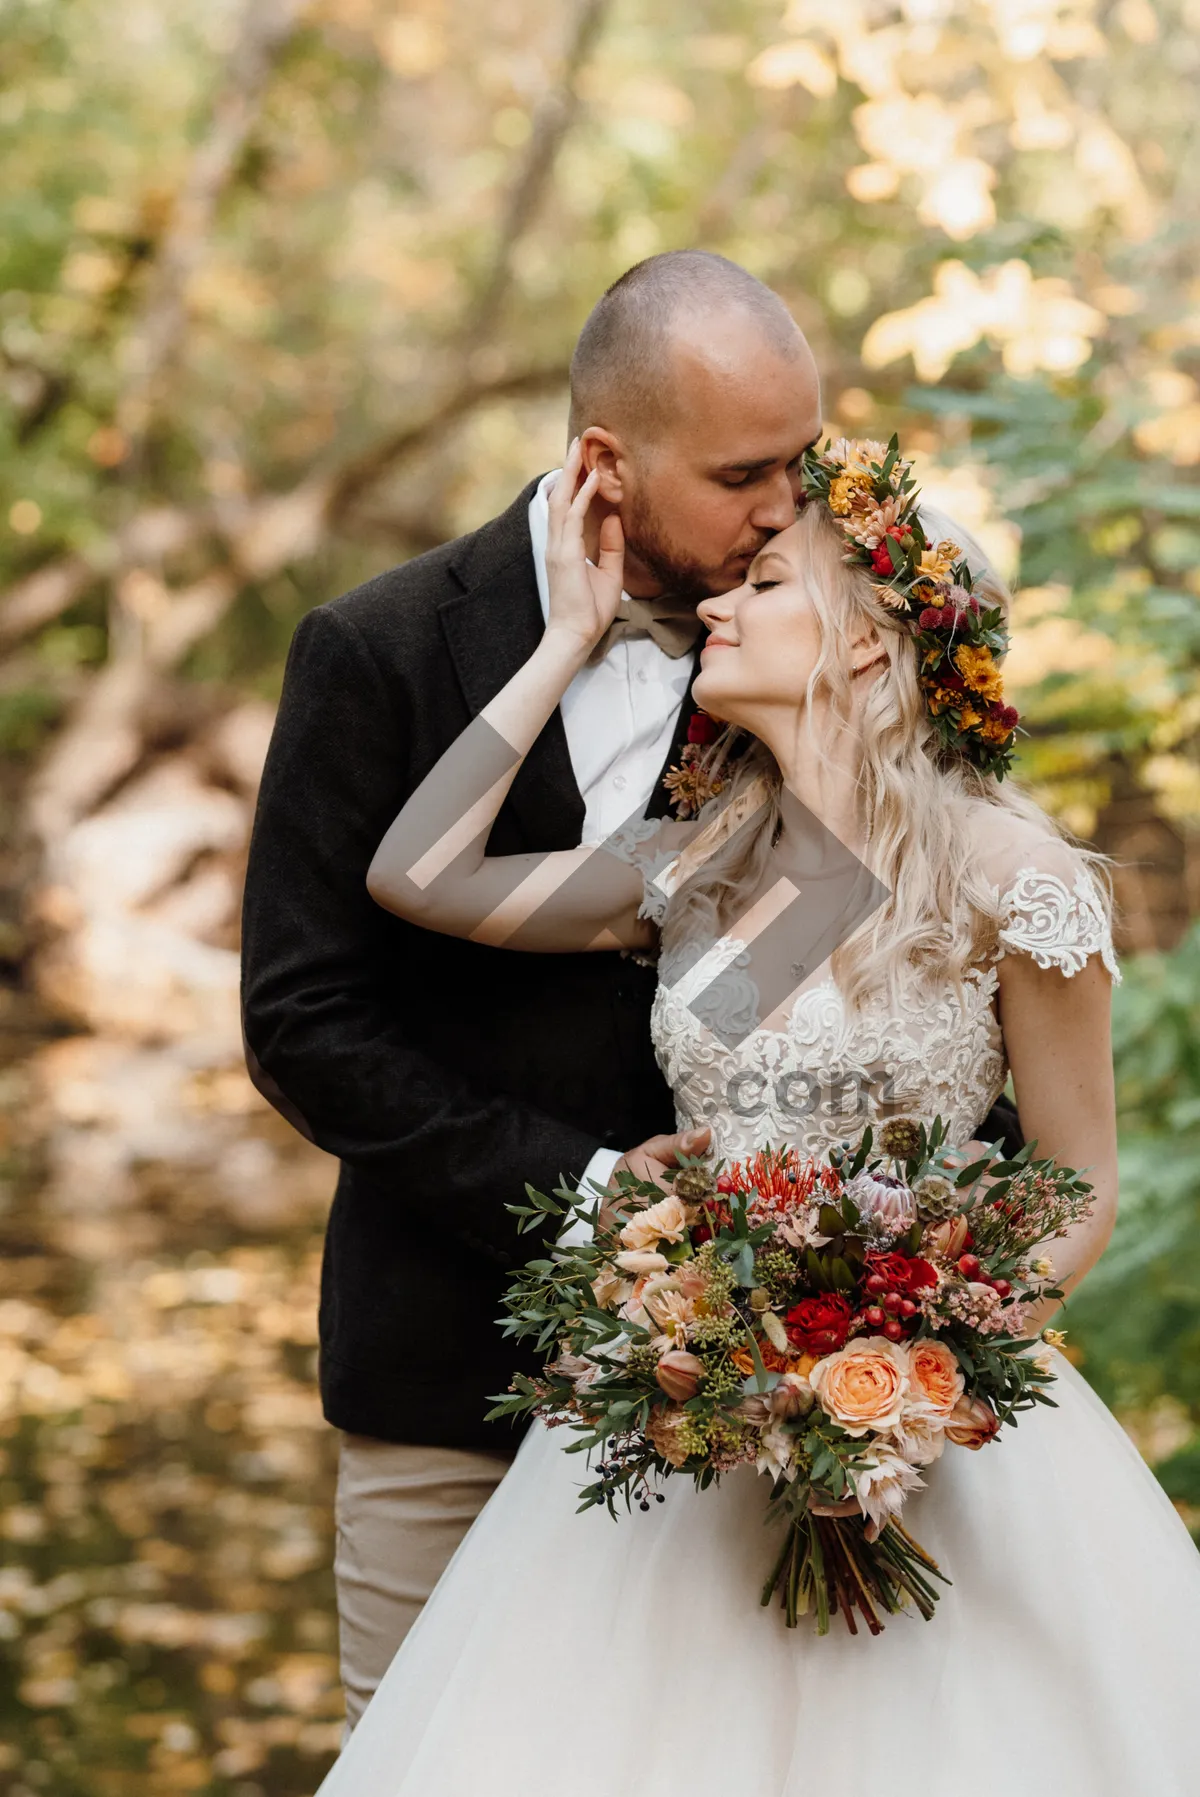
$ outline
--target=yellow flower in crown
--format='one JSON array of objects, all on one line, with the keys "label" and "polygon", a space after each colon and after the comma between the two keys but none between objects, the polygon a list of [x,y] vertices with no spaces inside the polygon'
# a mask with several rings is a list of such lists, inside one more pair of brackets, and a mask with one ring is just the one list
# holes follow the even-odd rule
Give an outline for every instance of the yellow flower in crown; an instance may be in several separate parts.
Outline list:
[{"label": "yellow flower in crown", "polygon": [[985,645],[962,644],[953,651],[954,664],[972,690],[988,699],[999,699],[1002,694],[1002,676],[994,661],[991,650]]},{"label": "yellow flower in crown", "polygon": [[919,572],[933,580],[944,580],[949,576],[954,565],[961,558],[961,548],[955,543],[947,539],[940,542],[935,547],[928,547],[922,552],[919,564]]},{"label": "yellow flower in crown", "polygon": [[992,743],[1000,744],[1006,742],[1012,733],[1012,726],[1002,717],[991,714],[983,722],[979,733],[983,740]]},{"label": "yellow flower in crown", "polygon": [[845,517],[869,503],[872,495],[872,478],[866,470],[858,467],[846,469],[831,482],[828,501],[830,510],[840,517]]},{"label": "yellow flower in crown", "polygon": [[983,714],[978,711],[970,704],[965,704],[961,707],[959,722],[960,728],[964,730],[972,729],[983,721]]}]

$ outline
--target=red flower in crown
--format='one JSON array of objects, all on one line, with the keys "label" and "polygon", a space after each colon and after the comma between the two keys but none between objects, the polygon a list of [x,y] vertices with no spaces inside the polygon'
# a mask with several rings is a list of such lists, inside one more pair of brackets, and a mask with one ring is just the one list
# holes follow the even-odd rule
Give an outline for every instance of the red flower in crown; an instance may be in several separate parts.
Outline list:
[{"label": "red flower in crown", "polygon": [[888,528],[884,540],[877,545],[871,555],[871,564],[874,571],[882,577],[889,578],[895,573],[887,542],[888,537],[898,544],[907,548],[912,543],[912,531],[907,526],[895,525]]}]

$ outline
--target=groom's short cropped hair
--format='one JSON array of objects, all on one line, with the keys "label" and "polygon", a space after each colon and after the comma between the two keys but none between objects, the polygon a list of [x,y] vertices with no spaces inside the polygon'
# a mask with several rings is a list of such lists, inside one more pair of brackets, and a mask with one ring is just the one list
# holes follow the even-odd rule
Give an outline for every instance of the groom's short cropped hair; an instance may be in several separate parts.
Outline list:
[{"label": "groom's short cropped hair", "polygon": [[760,327],[767,342],[788,360],[804,352],[804,338],[782,299],[745,269],[719,254],[696,249],[660,253],[631,267],[605,293],[592,310],[580,334],[570,365],[570,434],[575,437],[592,424],[611,429],[660,427],[672,413],[671,340],[673,331],[682,318],[709,315],[719,309],[741,310]]}]

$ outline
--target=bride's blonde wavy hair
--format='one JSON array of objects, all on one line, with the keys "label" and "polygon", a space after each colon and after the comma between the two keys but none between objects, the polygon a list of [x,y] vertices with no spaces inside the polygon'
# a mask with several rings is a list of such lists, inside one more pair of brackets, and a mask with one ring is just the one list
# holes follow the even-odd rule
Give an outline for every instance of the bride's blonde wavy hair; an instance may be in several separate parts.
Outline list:
[{"label": "bride's blonde wavy hair", "polygon": [[[858,787],[859,819],[867,844],[863,860],[891,894],[884,904],[832,954],[831,971],[848,1006],[857,1009],[869,994],[884,991],[893,1000],[950,982],[962,999],[964,976],[997,948],[1000,896],[981,871],[979,852],[980,808],[1032,825],[1046,842],[1067,843],[1078,864],[1092,867],[1106,909],[1112,911],[1106,857],[1085,847],[1010,779],[1002,781],[941,748],[917,680],[917,659],[910,628],[880,601],[869,572],[846,561],[841,530],[824,504],[810,501],[799,517],[799,562],[818,625],[820,650],[804,696],[806,728],[814,727],[814,699],[825,698],[821,733],[852,729],[849,643],[865,622],[873,625],[887,655],[865,696],[859,723],[862,757]],[[766,745],[754,738],[740,754],[746,733],[729,726],[706,754],[706,771],[725,780],[724,789],[700,813],[701,828],[684,855],[697,870],[678,889],[663,922],[663,958],[690,958],[695,945],[735,929],[761,884],[781,825],[781,771]],[[949,537],[960,545],[981,599],[1010,613],[1011,596],[978,543],[958,525],[930,507],[921,507],[921,520],[931,543]],[[737,821],[756,813],[754,825],[738,830]],[[828,761],[828,750],[813,736],[821,760]]]}]

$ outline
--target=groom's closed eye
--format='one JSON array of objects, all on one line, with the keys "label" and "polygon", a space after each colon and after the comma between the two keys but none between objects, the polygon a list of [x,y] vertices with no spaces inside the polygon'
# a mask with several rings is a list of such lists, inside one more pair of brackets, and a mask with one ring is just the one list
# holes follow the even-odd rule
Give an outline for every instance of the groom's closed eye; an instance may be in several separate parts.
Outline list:
[{"label": "groom's closed eye", "polygon": [[[737,464],[718,472],[717,478],[725,487],[736,488],[748,486],[775,468],[775,464],[772,460],[753,464]],[[798,475],[803,459],[804,451],[787,464],[786,471],[791,475]]]}]

